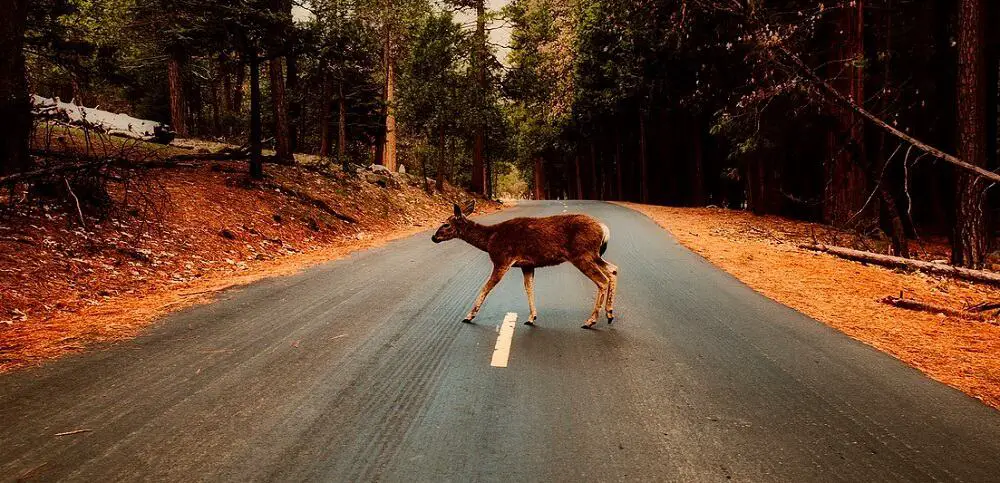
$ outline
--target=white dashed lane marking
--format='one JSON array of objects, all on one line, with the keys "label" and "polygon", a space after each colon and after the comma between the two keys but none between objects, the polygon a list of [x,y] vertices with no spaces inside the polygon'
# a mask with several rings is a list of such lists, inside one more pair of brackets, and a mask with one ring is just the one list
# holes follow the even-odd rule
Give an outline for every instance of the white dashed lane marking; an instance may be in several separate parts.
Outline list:
[{"label": "white dashed lane marking", "polygon": [[492,357],[491,366],[503,368],[507,367],[512,343],[512,339],[516,325],[517,314],[513,312],[508,312],[498,327],[498,336],[495,348]]}]

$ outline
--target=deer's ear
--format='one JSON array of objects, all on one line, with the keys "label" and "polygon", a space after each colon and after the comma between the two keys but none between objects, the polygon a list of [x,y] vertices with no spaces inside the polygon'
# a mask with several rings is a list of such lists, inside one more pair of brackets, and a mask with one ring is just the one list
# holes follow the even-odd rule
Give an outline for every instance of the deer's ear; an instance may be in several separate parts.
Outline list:
[{"label": "deer's ear", "polygon": [[457,203],[453,205],[454,210],[454,214],[456,217],[460,217],[463,216],[462,213],[462,211],[458,204]]},{"label": "deer's ear", "polygon": [[473,213],[475,209],[476,201],[475,199],[472,199],[466,206],[464,210],[463,210],[465,215],[469,215]]}]

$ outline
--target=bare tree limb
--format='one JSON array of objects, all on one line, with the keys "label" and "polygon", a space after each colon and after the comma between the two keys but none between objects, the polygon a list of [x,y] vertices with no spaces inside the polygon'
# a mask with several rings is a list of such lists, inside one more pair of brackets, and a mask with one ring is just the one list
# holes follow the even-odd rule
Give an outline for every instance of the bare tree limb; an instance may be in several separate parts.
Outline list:
[{"label": "bare tree limb", "polygon": [[793,65],[806,80],[819,90],[822,97],[828,102],[851,110],[900,139],[934,157],[979,175],[995,182],[1000,182],[1000,174],[996,173],[966,162],[937,148],[927,144],[903,132],[887,123],[846,96],[820,77],[796,55],[785,46],[779,43],[764,46],[775,61],[778,54]]},{"label": "bare tree limb", "polygon": [[77,196],[72,189],[68,179],[64,175],[63,180],[67,189],[69,193],[72,197],[74,201],[81,225],[85,230],[86,226],[84,217],[79,200]]}]

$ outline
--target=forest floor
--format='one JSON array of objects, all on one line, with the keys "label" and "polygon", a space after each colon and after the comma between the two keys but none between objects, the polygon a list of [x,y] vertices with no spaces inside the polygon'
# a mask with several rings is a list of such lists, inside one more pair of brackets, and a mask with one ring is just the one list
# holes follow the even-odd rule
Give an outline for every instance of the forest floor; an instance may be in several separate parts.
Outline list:
[{"label": "forest floor", "polygon": [[[986,285],[916,272],[908,272],[859,263],[799,248],[800,243],[818,242],[870,251],[886,244],[825,226],[770,216],[756,216],[747,212],[709,208],[677,208],[621,203],[647,215],[674,235],[681,243],[764,295],[829,325],[918,369],[934,379],[950,385],[1000,410],[1000,324],[903,309],[880,302],[885,296],[900,296],[958,310],[983,302],[1000,300],[1000,290]],[[919,258],[927,260],[947,259],[948,248],[942,239],[916,244],[912,248]]]},{"label": "forest floor", "polygon": [[[158,317],[177,309],[210,301],[219,290],[273,276],[282,275],[437,226],[451,214],[453,202],[470,199],[467,193],[447,185],[443,193],[426,194],[416,176],[364,173],[351,177],[334,167],[325,174],[299,166],[265,165],[266,179],[262,182],[249,181],[245,161],[226,161],[144,171],[140,190],[146,195],[146,216],[85,217],[86,225],[81,227],[75,208],[53,201],[36,200],[20,203],[0,214],[0,341],[0,372],[81,350],[92,344],[132,338]],[[500,209],[496,203],[480,202],[482,213]],[[176,154],[178,147],[157,148],[160,154]]]}]

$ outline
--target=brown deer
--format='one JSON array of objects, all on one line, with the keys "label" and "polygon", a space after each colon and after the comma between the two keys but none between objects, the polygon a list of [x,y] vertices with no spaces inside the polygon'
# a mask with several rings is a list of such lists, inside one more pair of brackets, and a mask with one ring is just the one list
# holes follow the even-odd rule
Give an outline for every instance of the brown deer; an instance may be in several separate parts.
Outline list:
[{"label": "brown deer", "polygon": [[597,294],[593,311],[582,328],[589,329],[595,325],[603,301],[605,306],[608,324],[614,322],[613,305],[619,268],[602,258],[611,234],[608,227],[591,217],[583,214],[568,214],[537,218],[520,217],[492,225],[482,225],[467,218],[475,209],[474,199],[464,211],[455,203],[453,215],[431,237],[435,243],[458,238],[488,253],[493,264],[493,270],[479,294],[472,309],[463,321],[469,323],[474,319],[488,294],[511,267],[520,267],[523,273],[530,313],[526,325],[534,325],[537,317],[534,301],[533,284],[535,268],[557,265],[569,261],[597,285]]}]

